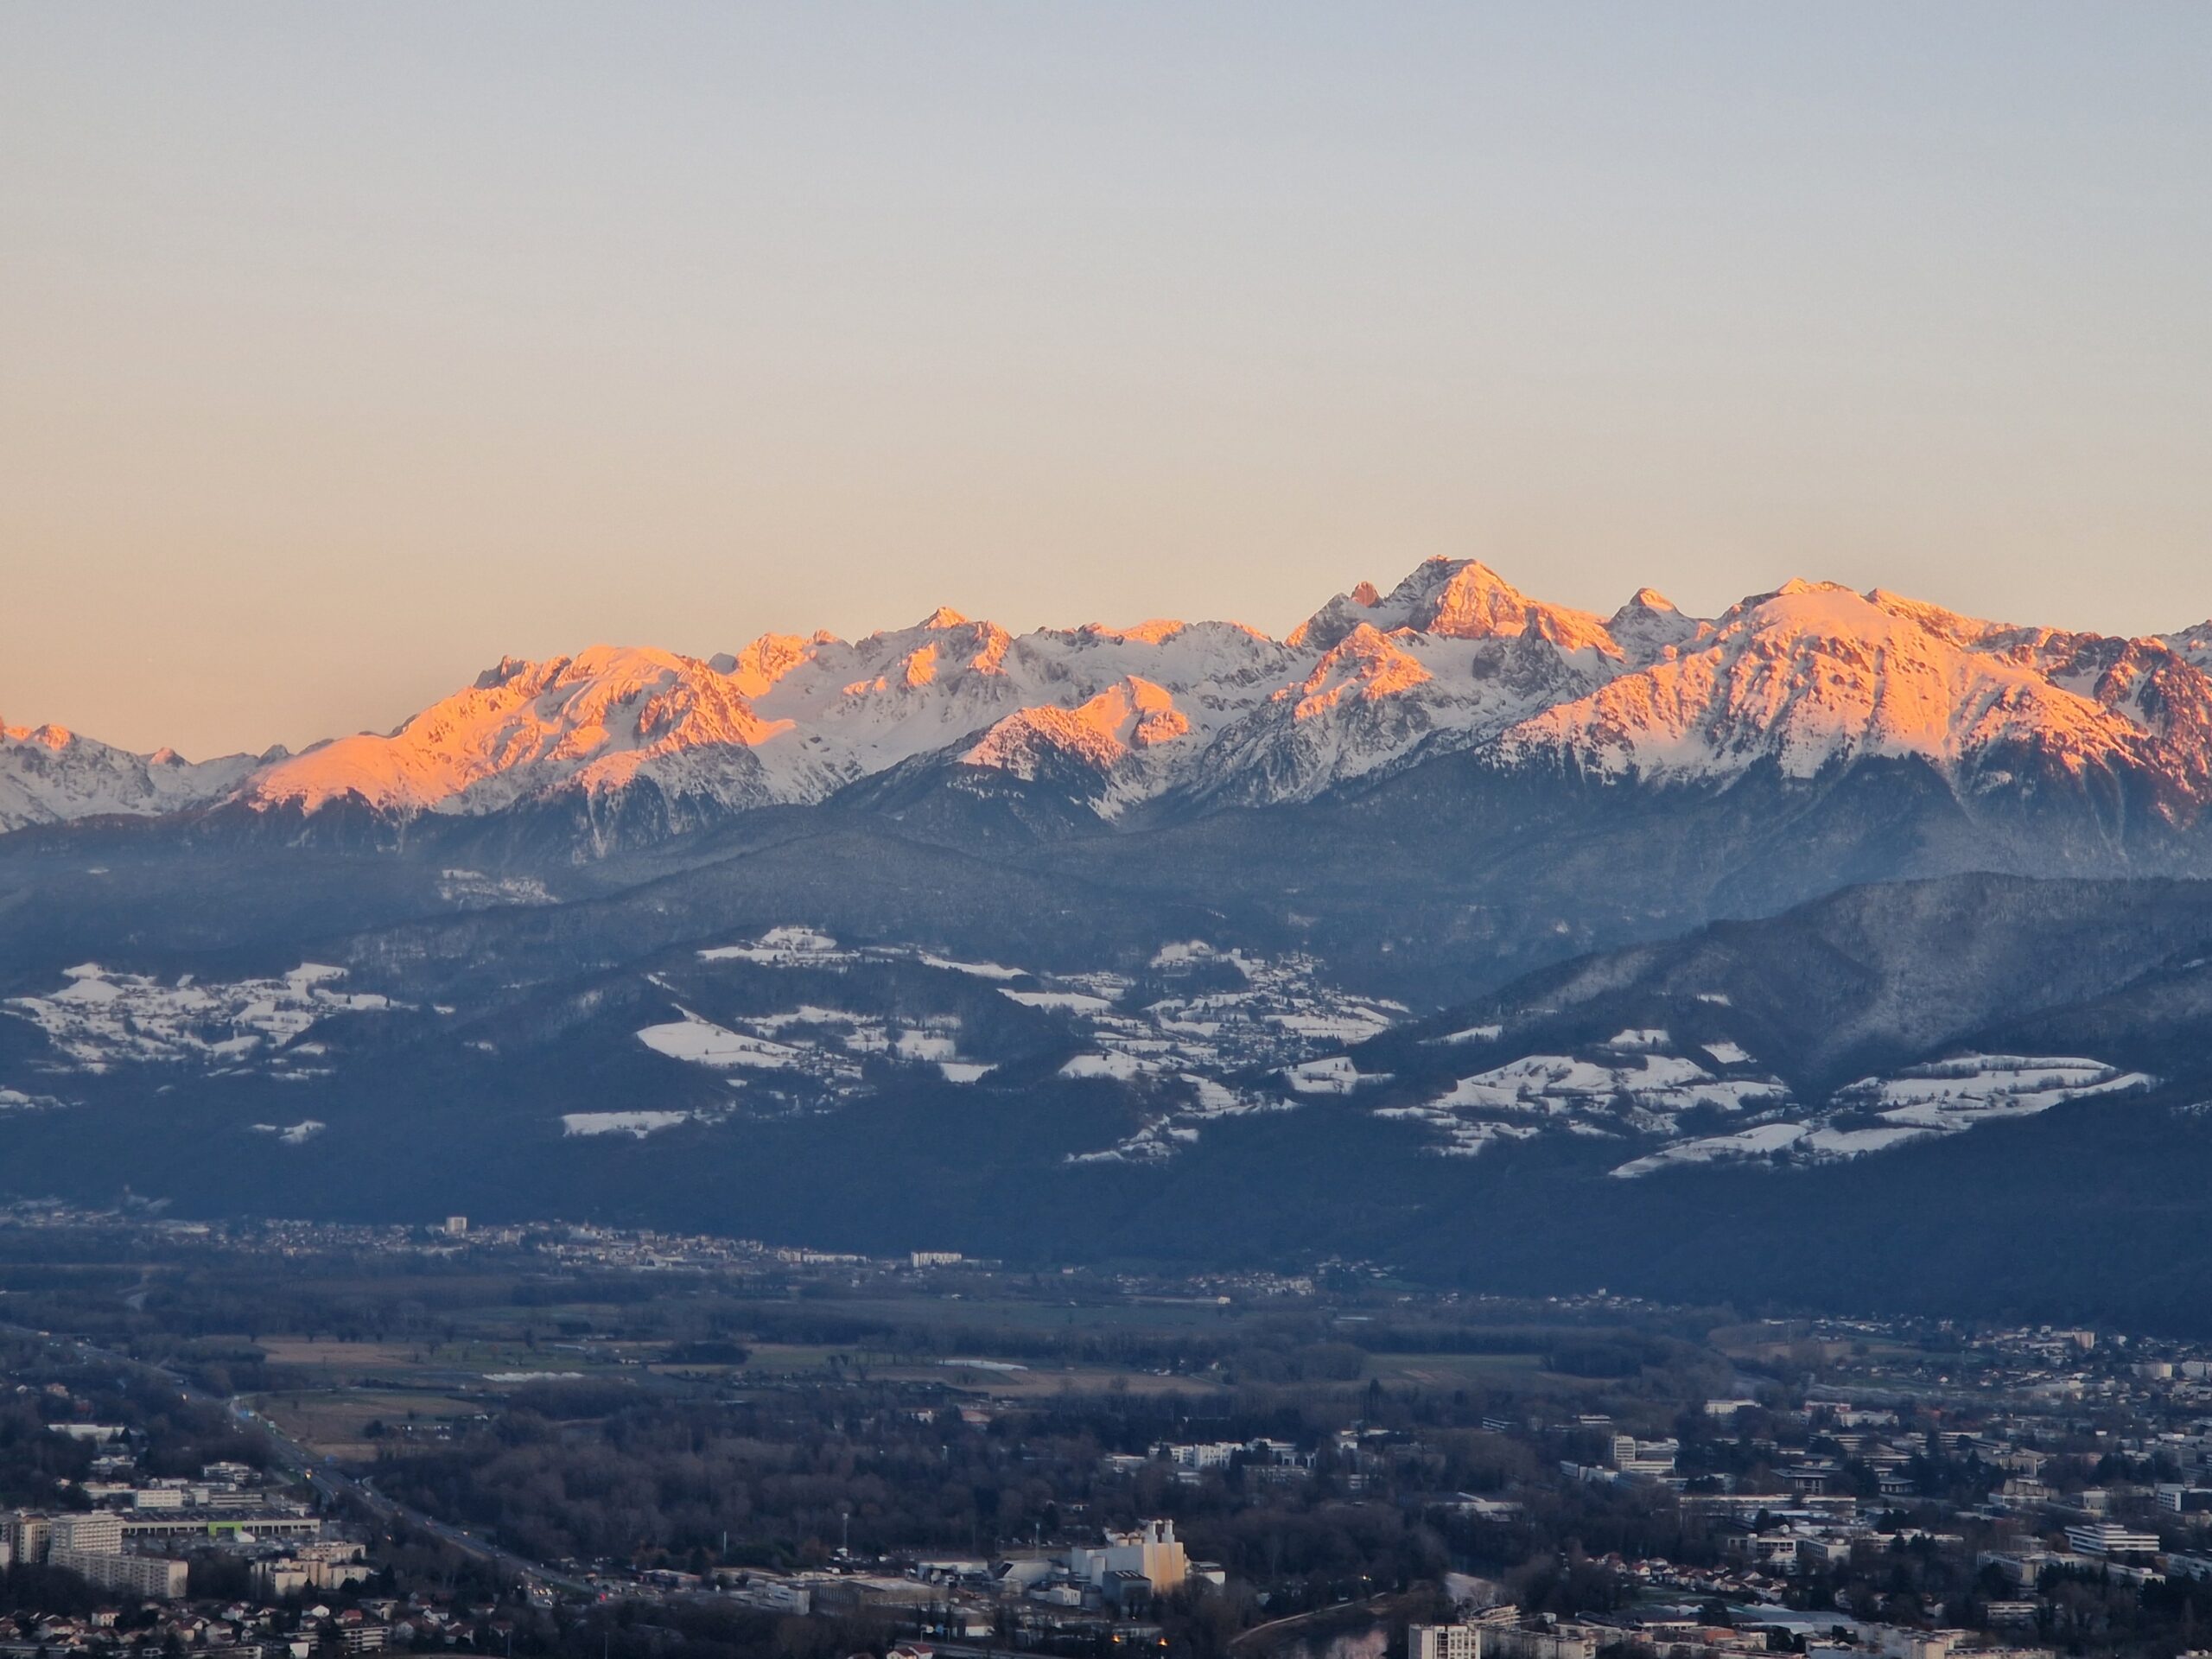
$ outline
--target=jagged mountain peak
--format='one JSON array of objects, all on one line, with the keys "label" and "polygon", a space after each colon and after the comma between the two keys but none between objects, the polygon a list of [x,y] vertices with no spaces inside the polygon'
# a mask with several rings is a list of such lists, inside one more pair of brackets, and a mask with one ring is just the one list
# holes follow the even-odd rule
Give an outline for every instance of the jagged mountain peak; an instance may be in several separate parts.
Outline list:
[{"label": "jagged mountain peak", "polygon": [[1327,650],[1363,624],[1385,632],[1408,631],[1448,639],[1474,640],[1534,633],[1566,651],[1590,650],[1609,657],[1621,654],[1602,620],[1593,614],[1531,600],[1482,561],[1434,557],[1423,562],[1385,595],[1366,582],[1336,598],[1294,631],[1286,641],[1294,647]]},{"label": "jagged mountain peak", "polygon": [[1294,716],[1301,721],[1316,718],[1352,696],[1370,702],[1428,682],[1433,677],[1421,661],[1372,625],[1362,622],[1323,655],[1304,681],[1273,692],[1274,701],[1292,702]]},{"label": "jagged mountain peak", "polygon": [[709,659],[709,666],[734,679],[745,696],[762,696],[784,676],[807,661],[822,646],[837,642],[825,632],[810,636],[763,634],[734,654],[724,653]]},{"label": "jagged mountain peak", "polygon": [[[264,769],[251,780],[247,798],[257,805],[293,805],[307,811],[348,798],[379,810],[401,813],[487,810],[570,785],[593,793],[646,777],[734,805],[765,799],[758,762],[745,753],[783,728],[758,716],[735,679],[703,661],[658,648],[601,645],[538,661],[505,658],[469,688],[432,705],[386,736],[364,734],[325,743]],[[688,757],[709,753],[713,760],[696,765]]]},{"label": "jagged mountain peak", "polygon": [[15,744],[30,744],[56,751],[66,749],[77,741],[76,734],[67,728],[49,722],[35,727],[9,727],[0,722],[0,738]]},{"label": "jagged mountain peak", "polygon": [[1071,709],[1046,705],[1020,709],[998,721],[960,758],[967,764],[1005,770],[1028,779],[1035,778],[1048,754],[1069,757],[1101,773],[1109,772],[1137,754],[1185,738],[1193,728],[1166,688],[1130,675]]},{"label": "jagged mountain peak", "polygon": [[1516,613],[1529,603],[1527,597],[1482,560],[1433,556],[1422,561],[1390,591],[1382,602],[1392,605],[1446,602],[1446,595],[1468,607],[1493,606],[1504,612]]},{"label": "jagged mountain peak", "polygon": [[1480,561],[1452,561],[1440,558],[1426,561],[1386,596],[1381,608],[1405,615],[1405,626],[1452,638],[1482,638],[1521,632],[1527,627],[1534,602]]},{"label": "jagged mountain peak", "polygon": [[1284,642],[1294,650],[1325,651],[1336,644],[1353,629],[1364,624],[1372,626],[1368,613],[1376,611],[1382,601],[1372,584],[1363,581],[1350,593],[1338,595],[1291,631]]},{"label": "jagged mountain peak", "polygon": [[1712,624],[1684,614],[1669,598],[1647,586],[1640,588],[1604,624],[1606,632],[1626,658],[1640,664],[1656,659],[1671,648],[1676,650],[1710,633]]}]

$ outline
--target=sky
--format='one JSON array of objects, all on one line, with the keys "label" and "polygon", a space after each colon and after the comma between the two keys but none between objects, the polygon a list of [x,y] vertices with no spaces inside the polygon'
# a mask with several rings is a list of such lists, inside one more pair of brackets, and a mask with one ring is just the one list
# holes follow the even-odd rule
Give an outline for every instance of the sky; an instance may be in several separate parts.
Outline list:
[{"label": "sky", "polygon": [[1796,575],[1891,588],[1988,616],[2144,633],[2212,613],[2212,5],[1993,3],[1356,4],[715,3],[87,7],[0,0],[0,717],[198,755],[391,726],[499,658],[618,641],[711,655],[768,631],[867,633],[949,606],[1015,627],[1224,615],[1280,632],[1359,579],[1387,586],[1426,556],[1482,557],[1531,594],[1607,613],[1646,583],[1707,614]]}]

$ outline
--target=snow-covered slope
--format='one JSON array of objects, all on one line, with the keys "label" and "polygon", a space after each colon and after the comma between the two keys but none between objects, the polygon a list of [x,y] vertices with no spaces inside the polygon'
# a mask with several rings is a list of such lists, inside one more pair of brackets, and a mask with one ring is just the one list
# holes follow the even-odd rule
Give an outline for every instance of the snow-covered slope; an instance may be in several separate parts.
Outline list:
[{"label": "snow-covered slope", "polygon": [[1506,733],[1499,747],[1508,759],[1559,753],[1591,770],[1658,780],[1726,777],[1763,760],[1798,779],[1867,758],[1922,758],[1968,788],[2002,787],[2028,766],[2073,774],[2126,771],[2160,778],[2177,797],[2201,800],[2206,787],[2207,685],[2203,673],[2159,643],[2103,641],[1980,622],[1877,593],[1863,596],[1834,584],[1790,583],[1775,594],[1739,603],[1704,637],[1579,699],[1548,709]]},{"label": "snow-covered slope", "polygon": [[0,725],[0,832],[97,816],[158,816],[201,805],[230,794],[261,762],[242,754],[192,764],[167,748],[150,755],[138,755],[50,725],[28,728]]},{"label": "snow-covered slope", "polygon": [[1800,582],[1743,601],[1713,621],[1687,616],[1648,588],[1609,617],[1530,599],[1479,562],[1431,559],[1385,594],[1364,582],[1332,600],[1280,642],[1236,623],[1154,620],[1130,628],[1041,629],[1022,635],[948,611],[860,639],[771,634],[713,658],[608,645],[538,662],[508,660],[388,734],[350,736],[257,766],[240,756],[201,766],[127,754],[49,729],[8,732],[0,750],[0,830],[105,812],[156,814],[226,798],[310,813],[344,802],[391,817],[484,815],[526,804],[657,791],[677,828],[766,804],[811,804],[872,777],[1000,774],[1052,786],[1109,819],[1136,804],[1167,797],[1193,807],[1303,801],[1455,749],[1650,781],[1727,780],[1761,763],[1796,779],[1881,757],[1924,760],[1968,797],[2050,779],[2126,777],[2177,819],[2212,796],[2212,626],[2130,640],[1985,621],[1891,594]]},{"label": "snow-covered slope", "polygon": [[2161,642],[2198,667],[2212,669],[2212,620],[2190,628],[2163,637]]}]

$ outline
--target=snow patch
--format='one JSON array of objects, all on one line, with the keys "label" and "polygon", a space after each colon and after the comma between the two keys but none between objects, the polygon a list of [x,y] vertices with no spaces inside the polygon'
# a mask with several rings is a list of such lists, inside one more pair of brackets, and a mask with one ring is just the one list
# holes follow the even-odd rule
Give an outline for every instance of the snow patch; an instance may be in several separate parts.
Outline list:
[{"label": "snow patch", "polygon": [[1350,1057],[1336,1056],[1310,1061],[1282,1069],[1281,1072],[1294,1090],[1306,1094],[1348,1095],[1364,1084],[1377,1084],[1389,1081],[1389,1074],[1361,1074]]},{"label": "snow patch", "polygon": [[992,980],[1009,980],[1030,976],[1025,969],[992,963],[969,963],[950,959],[925,952],[918,957],[924,964],[937,969]]},{"label": "snow patch", "polygon": [[695,1114],[686,1111],[655,1110],[632,1110],[567,1114],[562,1116],[564,1136],[586,1137],[625,1133],[639,1139],[690,1121]]},{"label": "snow patch", "polygon": [[696,953],[701,961],[738,960],[774,965],[820,965],[851,959],[852,953],[842,950],[834,937],[804,925],[787,925],[771,928],[754,940],[734,945],[703,949]]},{"label": "snow patch", "polygon": [[1058,1076],[1073,1079],[1100,1078],[1128,1079],[1137,1076],[1147,1068],[1138,1058],[1127,1052],[1108,1053],[1092,1053],[1074,1055],[1059,1068]]},{"label": "snow patch", "polygon": [[1113,1004],[1107,999],[1086,993],[1017,990],[1001,987],[999,994],[1025,1007],[1095,1014],[1106,1013]]},{"label": "snow patch", "polygon": [[713,1068],[743,1066],[777,1069],[791,1065],[798,1057],[798,1051],[787,1046],[727,1030],[687,1012],[683,1020],[646,1027],[635,1033],[639,1040],[656,1052],[673,1058]]},{"label": "snow patch", "polygon": [[296,1146],[303,1144],[325,1130],[327,1125],[317,1120],[308,1119],[289,1126],[257,1123],[250,1126],[253,1132],[272,1135],[283,1144]]}]

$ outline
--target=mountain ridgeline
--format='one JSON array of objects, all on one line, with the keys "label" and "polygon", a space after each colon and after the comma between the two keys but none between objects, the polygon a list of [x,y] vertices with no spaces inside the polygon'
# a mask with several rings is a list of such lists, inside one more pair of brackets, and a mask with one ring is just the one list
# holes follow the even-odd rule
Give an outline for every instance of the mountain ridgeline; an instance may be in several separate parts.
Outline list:
[{"label": "mountain ridgeline", "polygon": [[1688,617],[1647,588],[1607,619],[1529,599],[1480,563],[1433,559],[1383,594],[1365,583],[1334,599],[1281,641],[1229,622],[1008,632],[948,610],[861,641],[772,634],[708,660],[655,649],[600,646],[543,662],[505,660],[393,731],[189,766],[171,753],[137,757],[54,728],[7,728],[0,755],[0,830],[100,816],[176,817],[223,811],[346,836],[551,808],[574,817],[580,855],[708,827],[763,806],[823,804],[859,788],[874,799],[1027,785],[1060,809],[1038,823],[1089,828],[1332,798],[1459,753],[1496,769],[1662,786],[1732,782],[1763,767],[1800,783],[1885,759],[1928,766],[1963,804],[1993,817],[2048,798],[2120,842],[2195,822],[2212,785],[2212,626],[2133,640],[1981,621],[1887,594],[1795,582],[1709,620]]},{"label": "mountain ridgeline", "polygon": [[1007,632],[949,612],[861,641],[773,634],[715,658],[603,645],[543,662],[505,661],[391,733],[204,762],[132,754],[51,727],[0,728],[0,1190],[213,1214],[563,1216],[679,1225],[852,1249],[959,1248],[1029,1261],[1141,1257],[1249,1264],[1344,1255],[1466,1285],[2001,1312],[2190,1323],[2193,1277],[2212,1265],[2212,625],[2136,640],[1980,621],[1887,594],[1796,582],[1702,620],[1644,590],[1608,617],[1530,600],[1481,564],[1437,560],[1384,593],[1362,583],[1278,641],[1230,622]]}]

